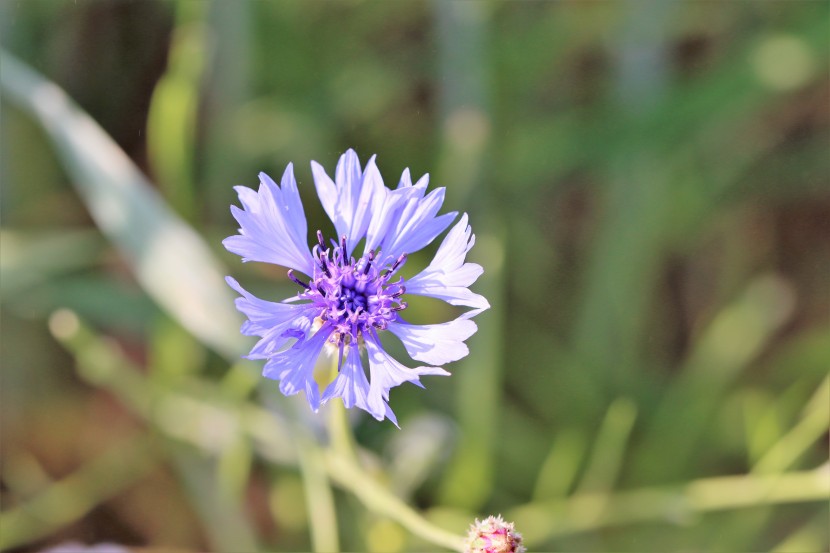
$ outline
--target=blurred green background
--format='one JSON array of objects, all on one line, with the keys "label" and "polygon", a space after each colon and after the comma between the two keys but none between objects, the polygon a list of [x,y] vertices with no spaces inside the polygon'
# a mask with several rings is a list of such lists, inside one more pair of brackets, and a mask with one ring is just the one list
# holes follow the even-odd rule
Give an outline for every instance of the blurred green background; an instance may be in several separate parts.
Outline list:
[{"label": "blurred green background", "polygon": [[[2,322],[2,504],[0,546],[11,551],[35,550],[67,542],[232,551],[419,551],[441,549],[429,529],[461,535],[475,516],[500,513],[515,521],[533,551],[828,551],[830,368],[830,3],[823,1],[712,2],[236,1],[0,0],[0,29],[3,57],[0,262]],[[493,306],[479,318],[469,357],[448,367],[454,376],[391,393],[402,429],[350,412],[360,473],[331,452],[351,448],[326,436],[325,421],[339,412],[311,414],[301,398],[284,399],[256,364],[239,361],[250,342],[239,335],[231,294],[218,277],[230,273],[263,298],[280,299],[295,292],[281,268],[242,264],[219,243],[236,229],[227,206],[236,201],[232,185],[256,185],[259,170],[277,177],[293,161],[311,229],[329,228],[315,195],[308,163],[314,158],[332,172],[339,154],[351,146],[364,162],[374,153],[388,186],[407,168],[448,189],[447,210],[468,211],[478,240],[471,257],[486,268],[476,288]],[[117,148],[84,119],[68,117],[58,90],[38,82],[20,61],[60,87],[112,137]],[[412,315],[425,323],[454,316],[448,306],[424,302]],[[434,247],[409,262],[413,267],[427,264]]]}]

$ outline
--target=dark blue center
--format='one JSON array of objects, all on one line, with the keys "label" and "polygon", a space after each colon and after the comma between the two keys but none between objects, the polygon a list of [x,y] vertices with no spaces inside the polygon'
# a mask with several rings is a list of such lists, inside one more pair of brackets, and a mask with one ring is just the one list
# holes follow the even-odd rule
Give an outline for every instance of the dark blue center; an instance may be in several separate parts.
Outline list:
[{"label": "dark blue center", "polygon": [[338,301],[338,309],[346,309],[355,313],[358,307],[365,310],[367,305],[367,300],[364,294],[358,292],[351,288],[346,287],[342,287]]}]

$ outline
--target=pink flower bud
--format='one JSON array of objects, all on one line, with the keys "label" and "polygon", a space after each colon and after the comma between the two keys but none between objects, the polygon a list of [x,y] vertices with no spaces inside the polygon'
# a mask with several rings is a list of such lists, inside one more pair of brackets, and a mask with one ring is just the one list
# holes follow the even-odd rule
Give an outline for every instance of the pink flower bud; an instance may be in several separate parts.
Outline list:
[{"label": "pink flower bud", "polygon": [[500,515],[497,517],[491,516],[482,521],[476,520],[475,524],[471,525],[465,545],[465,553],[525,553],[526,549],[522,544],[522,535],[514,530],[514,524],[505,522]]}]

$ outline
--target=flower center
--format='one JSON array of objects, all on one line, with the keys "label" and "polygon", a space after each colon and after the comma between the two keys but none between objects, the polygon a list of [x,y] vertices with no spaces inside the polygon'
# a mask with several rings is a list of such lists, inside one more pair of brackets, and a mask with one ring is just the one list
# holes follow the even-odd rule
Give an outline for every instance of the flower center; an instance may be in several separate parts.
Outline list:
[{"label": "flower center", "polygon": [[405,310],[408,304],[400,299],[405,292],[404,280],[401,276],[395,283],[389,281],[406,261],[406,253],[392,263],[381,261],[380,255],[370,251],[358,260],[347,256],[346,237],[341,237],[340,244],[332,243],[332,248],[325,248],[322,233],[317,231],[318,244],[314,246],[312,253],[316,263],[312,280],[306,283],[294,276],[293,272],[289,270],[289,278],[304,288],[299,297],[309,300],[320,308],[320,319],[335,327],[330,341],[339,345],[357,343],[362,333],[372,328],[382,330],[397,319],[399,311]]}]

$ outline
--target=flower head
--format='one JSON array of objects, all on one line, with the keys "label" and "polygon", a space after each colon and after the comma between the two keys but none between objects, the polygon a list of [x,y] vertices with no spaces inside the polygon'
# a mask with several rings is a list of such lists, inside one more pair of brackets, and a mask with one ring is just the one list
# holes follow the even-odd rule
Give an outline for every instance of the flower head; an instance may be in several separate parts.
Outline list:
[{"label": "flower head", "polygon": [[500,515],[497,517],[491,516],[482,521],[477,520],[471,525],[465,545],[465,553],[523,553],[527,550],[522,544],[522,535],[514,530],[514,523],[507,523]]},{"label": "flower head", "polygon": [[[318,229],[312,249],[307,244],[307,223],[290,163],[279,185],[262,172],[258,191],[236,186],[242,208],[230,207],[240,226],[239,233],[224,240],[225,247],[245,260],[272,263],[288,268],[288,277],[299,286],[297,296],[278,303],[256,298],[228,276],[227,282],[242,296],[236,300],[237,308],[248,318],[240,331],[260,338],[246,357],[265,360],[264,376],[280,381],[280,391],[290,396],[303,390],[313,410],[334,397],[340,397],[347,408],[361,407],[380,421],[387,417],[397,424],[388,402],[390,389],[408,381],[421,386],[419,376],[450,374],[438,366],[460,359],[469,353],[464,342],[477,330],[470,318],[490,306],[486,300],[468,289],[484,270],[464,259],[475,242],[465,213],[449,231],[429,266],[408,280],[398,274],[410,254],[425,247],[449,227],[458,213],[438,214],[444,199],[443,187],[426,194],[428,176],[413,184],[407,169],[395,190],[385,186],[372,157],[363,170],[353,149],[340,156],[333,181],[319,164],[312,162],[312,171],[320,202],[334,224],[337,236],[328,240]],[[430,296],[470,310],[451,322],[427,325],[408,324],[402,316],[410,295]],[[313,372],[318,357],[327,344],[337,357],[338,374],[321,395]],[[385,351],[378,335],[385,330],[398,337],[412,358],[430,365],[411,368],[402,365]],[[361,357],[364,349],[368,362],[368,378]]]}]

